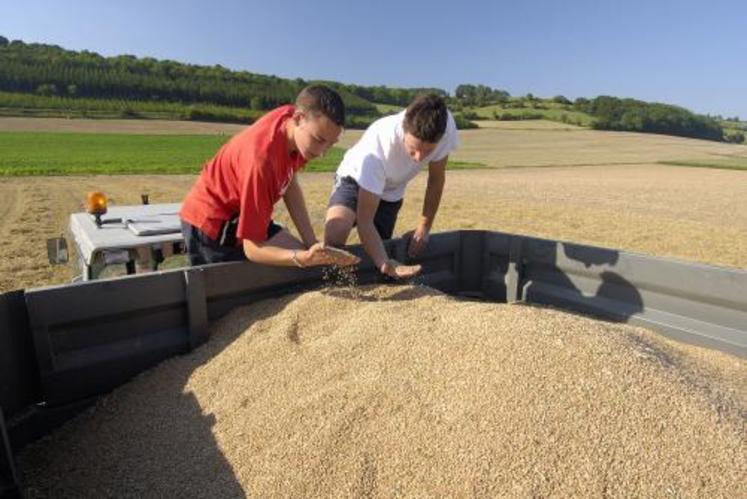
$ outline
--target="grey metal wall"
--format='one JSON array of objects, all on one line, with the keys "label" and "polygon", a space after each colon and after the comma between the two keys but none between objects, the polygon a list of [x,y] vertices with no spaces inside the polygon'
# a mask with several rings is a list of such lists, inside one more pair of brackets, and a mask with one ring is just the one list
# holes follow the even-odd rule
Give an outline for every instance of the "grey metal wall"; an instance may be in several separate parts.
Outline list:
[{"label": "grey metal wall", "polygon": [[519,245],[517,261],[521,262],[519,279],[520,289],[516,292],[522,300],[567,308],[654,329],[676,340],[720,350],[747,358],[747,271],[684,262],[638,254],[575,244],[524,237]]},{"label": "grey metal wall", "polygon": [[39,399],[40,389],[38,381],[38,367],[36,363],[34,348],[29,328],[25,303],[25,296],[23,291],[14,291],[0,295],[0,405],[7,415],[12,415],[22,410],[35,401]]}]

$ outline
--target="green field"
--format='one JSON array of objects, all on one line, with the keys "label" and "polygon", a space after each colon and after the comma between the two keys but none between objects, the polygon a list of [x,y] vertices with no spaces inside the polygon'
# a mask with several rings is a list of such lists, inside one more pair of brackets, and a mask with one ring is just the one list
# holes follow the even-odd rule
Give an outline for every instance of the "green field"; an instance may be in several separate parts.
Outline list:
[{"label": "green field", "polygon": [[723,120],[725,121],[720,121],[720,123],[724,129],[729,129],[741,131],[747,131],[747,121],[733,121]]},{"label": "green field", "polygon": [[562,106],[554,104],[545,104],[550,108],[531,108],[527,107],[523,108],[504,107],[500,105],[494,105],[468,109],[482,119],[509,119],[509,117],[521,118],[531,116],[537,116],[533,119],[543,119],[586,127],[590,127],[593,122],[593,118],[585,113],[580,112],[567,109]]},{"label": "green field", "polygon": [[[215,153],[230,137],[219,135],[142,135],[120,134],[2,132],[0,136],[0,176],[58,175],[107,174],[174,174],[197,173],[205,161],[211,158]],[[333,148],[326,156],[310,162],[305,171],[334,171],[342,158],[345,149]],[[454,169],[481,168],[482,164],[463,162],[450,162],[449,166]]]},{"label": "green field", "polygon": [[0,91],[0,116],[56,117],[73,118],[94,118],[98,119],[123,118],[217,121],[235,123],[250,123],[262,115],[265,111],[209,104],[185,104],[170,102],[160,102],[108,99],[73,98],[4,92]]},{"label": "green field", "polygon": [[747,158],[739,157],[732,158],[697,160],[658,161],[659,164],[674,166],[679,166],[703,168],[725,169],[736,170],[747,170]]},{"label": "green field", "polygon": [[400,106],[393,105],[387,104],[381,104],[378,103],[374,104],[379,112],[383,114],[395,114],[403,110],[404,108]]}]

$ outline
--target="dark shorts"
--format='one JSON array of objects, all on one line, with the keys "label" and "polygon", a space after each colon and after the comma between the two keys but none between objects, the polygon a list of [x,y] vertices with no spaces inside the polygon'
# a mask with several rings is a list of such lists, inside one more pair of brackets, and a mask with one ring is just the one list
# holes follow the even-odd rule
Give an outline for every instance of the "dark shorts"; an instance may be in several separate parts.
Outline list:
[{"label": "dark shorts", "polygon": [[[185,249],[190,265],[194,266],[212,263],[216,263],[234,261],[245,261],[246,257],[241,244],[237,245],[222,245],[217,241],[211,238],[199,229],[182,220],[181,225],[182,232],[184,239]],[[267,239],[271,238],[281,231],[283,227],[271,220],[267,229]]]},{"label": "dark shorts", "polygon": [[[391,239],[396,224],[398,213],[403,203],[403,200],[392,202],[381,200],[374,218],[374,225],[382,239]],[[350,209],[354,212],[357,212],[357,204],[359,187],[357,183],[353,178],[346,176],[338,180],[329,200],[328,207],[337,206],[341,205]]]}]

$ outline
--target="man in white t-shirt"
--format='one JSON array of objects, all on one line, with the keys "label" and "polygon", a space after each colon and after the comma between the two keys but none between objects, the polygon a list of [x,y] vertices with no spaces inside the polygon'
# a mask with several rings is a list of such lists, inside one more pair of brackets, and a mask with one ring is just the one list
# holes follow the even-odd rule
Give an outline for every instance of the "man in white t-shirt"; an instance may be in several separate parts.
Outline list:
[{"label": "man in white t-shirt", "polygon": [[445,184],[445,172],[449,154],[458,146],[456,124],[442,97],[435,94],[426,94],[416,98],[405,111],[376,120],[353,147],[347,151],[336,173],[335,187],[329,202],[325,225],[325,244],[333,246],[345,245],[352,227],[357,224],[359,236],[364,247],[382,273],[398,278],[415,276],[421,269],[419,265],[408,266],[387,257],[382,240],[391,238],[407,184],[427,165],[428,169],[428,180],[420,223],[411,235],[408,250],[409,256],[415,256],[426,247]]}]

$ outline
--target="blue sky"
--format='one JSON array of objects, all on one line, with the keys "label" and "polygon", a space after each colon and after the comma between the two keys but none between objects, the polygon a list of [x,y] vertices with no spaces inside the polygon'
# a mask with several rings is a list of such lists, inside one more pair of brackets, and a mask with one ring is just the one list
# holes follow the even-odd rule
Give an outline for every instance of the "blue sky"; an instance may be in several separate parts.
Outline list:
[{"label": "blue sky", "polygon": [[130,54],[227,67],[292,78],[327,79],[367,85],[408,86],[434,86],[452,92],[458,83],[480,83],[518,95],[593,97],[601,94],[678,104],[698,112],[747,118],[747,0],[676,1],[671,0],[470,1],[432,2],[329,0],[294,2],[284,0],[210,1],[40,1],[0,0],[0,35],[29,42],[51,43],[75,50],[87,49],[105,55]]}]

